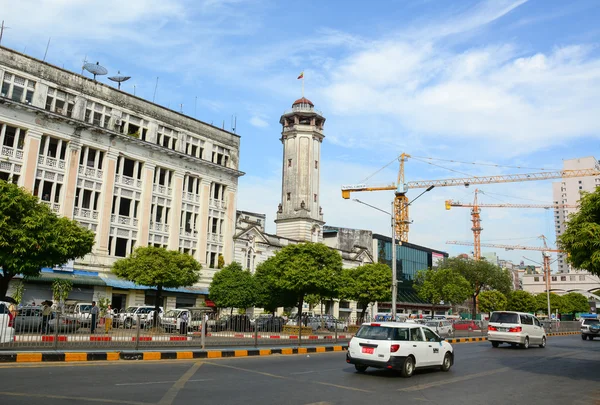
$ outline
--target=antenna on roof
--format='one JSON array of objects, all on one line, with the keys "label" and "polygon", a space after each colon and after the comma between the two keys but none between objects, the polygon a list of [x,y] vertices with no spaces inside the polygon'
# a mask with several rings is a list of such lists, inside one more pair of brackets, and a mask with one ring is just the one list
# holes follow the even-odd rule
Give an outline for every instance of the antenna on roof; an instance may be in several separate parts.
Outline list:
[{"label": "antenna on roof", "polygon": [[92,63],[85,63],[83,66],[84,69],[93,74],[94,78],[94,82],[96,80],[96,76],[99,75],[105,75],[108,73],[107,69],[100,65],[99,66],[99,62],[96,62],[96,64]]},{"label": "antenna on roof", "polygon": [[51,37],[49,37],[49,38],[45,52],[43,60],[45,63],[45,61],[49,47],[51,39]]},{"label": "antenna on roof", "polygon": [[153,97],[153,98],[152,102],[154,103],[155,102],[155,98],[158,84],[159,76],[158,78],[157,76],[156,81]]},{"label": "antenna on roof", "polygon": [[0,28],[0,46],[1,44],[4,30],[6,29],[10,29],[11,28],[4,25],[4,21],[3,19]]},{"label": "antenna on roof", "polygon": [[87,62],[87,54],[84,56],[84,60],[81,62],[83,63],[81,71],[81,75],[83,75],[84,69],[84,67]]},{"label": "antenna on roof", "polygon": [[237,120],[237,116],[235,115],[236,114],[232,115],[232,120],[231,125],[232,123],[231,131],[234,133],[236,133]]},{"label": "antenna on roof", "polygon": [[129,80],[132,77],[128,76],[124,76],[120,75],[120,71],[118,71],[118,75],[116,76],[108,77],[109,80],[113,81],[118,83],[118,88],[120,91],[120,86],[122,82]]},{"label": "antenna on roof", "polygon": [[223,119],[222,126],[223,131],[224,129],[224,121]]},{"label": "antenna on roof", "polygon": [[183,113],[183,105],[181,102],[180,107],[180,113]]}]

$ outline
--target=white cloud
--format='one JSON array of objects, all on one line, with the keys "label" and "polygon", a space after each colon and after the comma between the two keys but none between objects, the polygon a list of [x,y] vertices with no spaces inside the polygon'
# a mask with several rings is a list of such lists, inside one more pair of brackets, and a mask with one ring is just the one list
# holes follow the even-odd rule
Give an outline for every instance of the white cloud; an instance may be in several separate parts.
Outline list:
[{"label": "white cloud", "polygon": [[269,126],[269,123],[263,118],[257,116],[253,116],[250,120],[250,124],[256,127],[261,128],[265,128]]}]

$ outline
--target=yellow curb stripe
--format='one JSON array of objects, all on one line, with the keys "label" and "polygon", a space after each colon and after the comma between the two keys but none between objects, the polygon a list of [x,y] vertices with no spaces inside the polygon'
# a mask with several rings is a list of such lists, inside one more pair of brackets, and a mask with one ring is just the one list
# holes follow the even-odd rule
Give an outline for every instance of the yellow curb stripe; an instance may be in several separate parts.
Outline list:
[{"label": "yellow curb stripe", "polygon": [[17,356],[17,362],[41,362],[42,360],[42,354],[40,353],[18,353]]},{"label": "yellow curb stripe", "polygon": [[161,358],[161,353],[159,352],[144,352],[143,355],[143,360],[160,360]]},{"label": "yellow curb stripe", "polygon": [[112,353],[107,353],[107,361],[115,361],[120,360],[120,353],[116,352],[110,352]]},{"label": "yellow curb stripe", "polygon": [[248,350],[235,350],[235,357],[247,357],[248,355]]},{"label": "yellow curb stripe", "polygon": [[65,362],[83,361],[87,361],[87,353],[65,353]]},{"label": "yellow curb stripe", "polygon": [[333,351],[343,351],[343,346],[333,346]]},{"label": "yellow curb stripe", "polygon": [[326,352],[326,348],[324,347],[316,347],[316,351],[317,353],[321,353]]},{"label": "yellow curb stripe", "polygon": [[307,349],[305,348],[301,348],[303,347],[299,348],[298,349],[298,354],[305,354],[307,353]]},{"label": "yellow curb stripe", "polygon": [[177,352],[177,359],[193,359],[193,353],[191,352]]},{"label": "yellow curb stripe", "polygon": [[222,352],[220,351],[208,351],[207,354],[207,358],[221,358],[222,356]]},{"label": "yellow curb stripe", "polygon": [[259,350],[259,355],[262,356],[266,356],[271,355],[271,350],[269,349],[263,349]]},{"label": "yellow curb stripe", "polygon": [[282,355],[288,355],[293,354],[293,349],[291,348],[283,348],[281,349]]}]

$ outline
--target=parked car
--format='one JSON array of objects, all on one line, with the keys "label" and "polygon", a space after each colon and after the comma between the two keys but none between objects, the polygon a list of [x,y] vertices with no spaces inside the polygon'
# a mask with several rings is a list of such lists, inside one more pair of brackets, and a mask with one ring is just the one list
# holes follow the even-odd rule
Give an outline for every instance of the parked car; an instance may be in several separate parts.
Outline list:
[{"label": "parked car", "polygon": [[15,330],[13,326],[13,317],[9,310],[11,303],[4,301],[0,301],[0,343],[6,343],[14,341]]},{"label": "parked car", "polygon": [[13,326],[16,332],[21,333],[25,333],[40,332],[42,325],[42,306],[24,306],[18,310],[18,312],[13,322]]},{"label": "parked car", "polygon": [[592,340],[596,337],[600,337],[600,320],[596,319],[583,319],[580,326],[581,332],[581,336],[583,340],[587,339]]},{"label": "parked car", "polygon": [[[120,313],[114,317],[113,322],[116,327],[130,328],[137,324],[138,316],[141,323],[142,328],[146,326],[150,325],[154,315],[155,306],[144,305],[146,306],[132,306],[127,308],[124,312]],[[163,308],[161,306],[159,316],[160,318],[164,312]]]},{"label": "parked car", "polygon": [[325,326],[327,330],[332,331],[336,331],[334,330],[345,332],[348,330],[348,323],[336,318],[332,316],[330,316],[326,318],[326,322]]},{"label": "parked car", "polygon": [[438,335],[446,337],[453,336],[454,332],[453,326],[451,322],[444,320],[434,319],[426,322],[425,325],[435,331]]},{"label": "parked car", "polygon": [[161,326],[168,332],[179,331],[182,317],[185,312],[188,316],[188,331],[201,331],[203,318],[205,316],[206,312],[205,308],[188,307],[190,308],[180,308],[168,310],[161,318]]},{"label": "parked car", "polygon": [[67,315],[63,314],[58,314],[53,311],[51,318],[48,322],[48,333],[54,333],[56,330],[60,333],[75,333],[82,327],[90,327],[90,321],[82,323],[77,319]]},{"label": "parked car", "polygon": [[91,313],[92,303],[88,302],[66,301],[61,316],[70,319],[71,323],[76,323],[83,327],[90,327],[91,323]]},{"label": "parked car", "polygon": [[260,317],[255,320],[254,325],[254,330],[258,331],[267,332],[281,332],[285,324],[285,320],[281,317],[272,317]]},{"label": "parked car", "polygon": [[454,330],[456,330],[480,331],[481,327],[479,323],[475,321],[471,320],[459,320],[454,323]]},{"label": "parked car", "polygon": [[368,367],[399,370],[403,377],[411,377],[416,369],[423,368],[439,368],[443,371],[449,371],[454,361],[453,347],[429,328],[415,323],[404,323],[387,322],[383,323],[364,323],[350,342],[346,356],[346,362],[354,365],[357,372],[365,372]]},{"label": "parked car", "polygon": [[525,313],[509,311],[498,311],[491,314],[488,329],[488,339],[495,348],[504,343],[509,343],[514,346],[518,344],[522,348],[529,348],[530,344],[538,345],[543,349],[546,345],[546,333],[540,322],[535,316]]}]

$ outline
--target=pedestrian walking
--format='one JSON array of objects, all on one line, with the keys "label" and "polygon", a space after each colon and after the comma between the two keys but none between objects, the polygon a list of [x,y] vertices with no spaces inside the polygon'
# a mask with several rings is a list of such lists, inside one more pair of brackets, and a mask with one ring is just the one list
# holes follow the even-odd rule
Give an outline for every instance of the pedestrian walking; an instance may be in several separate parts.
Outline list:
[{"label": "pedestrian walking", "polygon": [[183,334],[187,334],[188,321],[189,319],[187,311],[183,311],[180,318],[180,334],[185,335]]},{"label": "pedestrian walking", "polygon": [[96,305],[96,301],[92,301],[92,306],[90,311],[91,317],[91,323],[90,327],[91,333],[95,333],[98,317],[99,313],[99,309]]},{"label": "pedestrian walking", "polygon": [[111,329],[112,331],[112,326],[114,314],[114,312],[110,304],[108,306],[105,313],[105,333],[108,333]]},{"label": "pedestrian walking", "polygon": [[42,333],[44,334],[48,333],[48,324],[52,314],[52,306],[51,308],[52,302],[50,301],[43,301],[42,304]]}]

